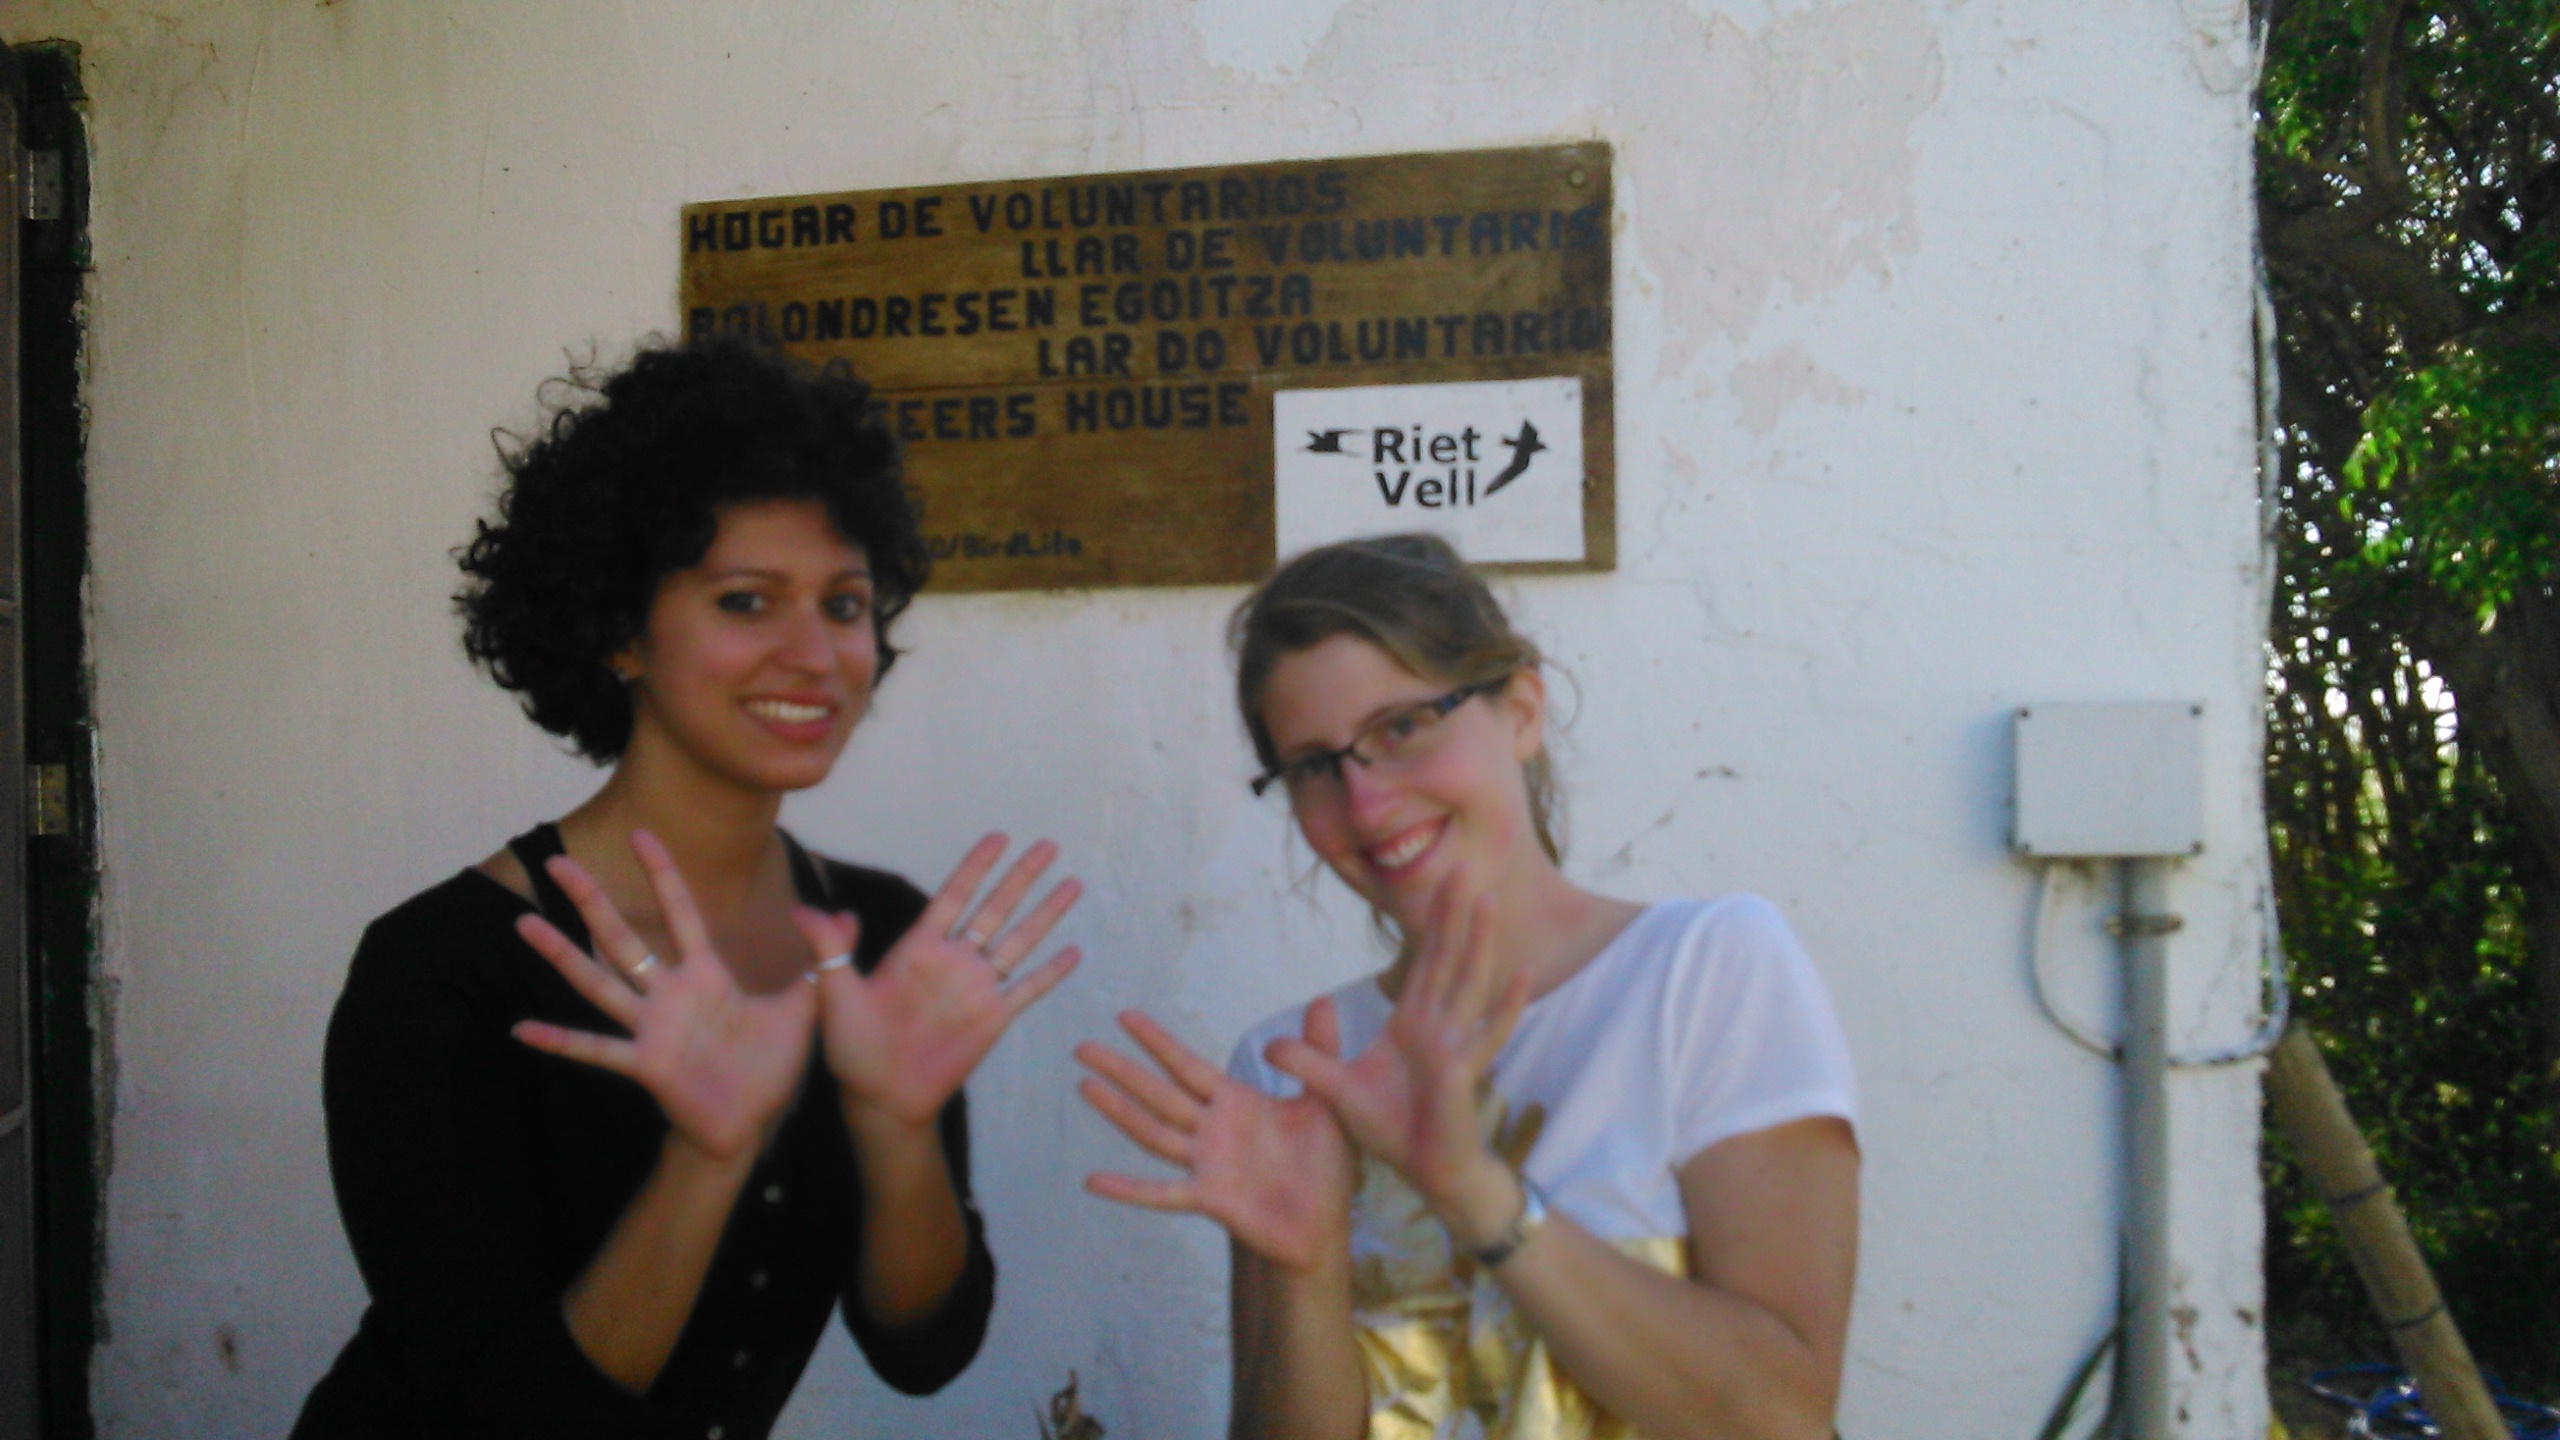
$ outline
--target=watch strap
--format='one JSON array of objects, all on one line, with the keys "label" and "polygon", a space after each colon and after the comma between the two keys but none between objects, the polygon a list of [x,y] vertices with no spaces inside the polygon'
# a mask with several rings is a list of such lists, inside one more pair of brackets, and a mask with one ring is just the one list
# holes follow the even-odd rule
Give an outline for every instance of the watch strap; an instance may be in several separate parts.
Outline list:
[{"label": "watch strap", "polygon": [[1513,1256],[1545,1223],[1549,1214],[1549,1207],[1542,1192],[1524,1173],[1517,1175],[1523,1194],[1523,1204],[1519,1215],[1498,1235],[1485,1245],[1471,1249],[1468,1254],[1480,1268],[1495,1269]]}]

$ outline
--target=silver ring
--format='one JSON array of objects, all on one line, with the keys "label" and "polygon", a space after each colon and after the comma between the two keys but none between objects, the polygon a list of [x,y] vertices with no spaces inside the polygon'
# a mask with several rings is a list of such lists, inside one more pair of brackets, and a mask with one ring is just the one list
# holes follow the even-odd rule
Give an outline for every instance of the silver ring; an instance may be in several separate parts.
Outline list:
[{"label": "silver ring", "polygon": [[854,963],[852,954],[846,951],[816,963],[815,970],[821,972],[850,968]]},{"label": "silver ring", "polygon": [[992,958],[990,948],[996,937],[992,933],[982,937],[973,931],[964,930],[961,937],[983,956]]},{"label": "silver ring", "polygon": [[630,967],[630,974],[635,978],[642,976],[659,967],[661,963],[653,953],[647,953]]}]

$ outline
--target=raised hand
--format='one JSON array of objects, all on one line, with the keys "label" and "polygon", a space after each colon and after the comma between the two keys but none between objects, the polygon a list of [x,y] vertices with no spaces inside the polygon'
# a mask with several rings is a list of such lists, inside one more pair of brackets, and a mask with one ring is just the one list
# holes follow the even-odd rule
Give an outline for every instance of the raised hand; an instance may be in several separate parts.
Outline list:
[{"label": "raised hand", "polygon": [[1080,883],[1070,878],[1054,886],[1019,923],[1005,927],[1058,850],[1046,840],[1032,846],[973,910],[971,900],[1008,846],[1004,836],[990,833],[974,846],[912,926],[867,977],[850,963],[858,928],[851,915],[830,916],[804,908],[794,916],[821,960],[815,973],[826,1062],[849,1104],[909,1126],[928,1125],[1014,1019],[1068,976],[1080,960],[1075,947],[1064,947],[1035,969],[1014,979],[1014,972],[1081,896]]},{"label": "raised hand", "polygon": [[1491,961],[1492,896],[1469,896],[1453,876],[1434,897],[1429,925],[1392,1015],[1379,1039],[1351,1063],[1305,1041],[1275,1041],[1269,1060],[1327,1103],[1358,1146],[1393,1167],[1435,1210],[1447,1211],[1473,1174],[1492,1156],[1478,1116],[1483,1079],[1517,1020],[1526,999],[1526,976],[1519,973],[1497,986]]},{"label": "raised hand", "polygon": [[680,1137],[711,1155],[728,1159],[754,1150],[788,1107],[806,1072],[817,1000],[809,986],[793,983],[770,995],[752,995],[739,988],[726,962],[713,950],[689,890],[664,847],[646,831],[635,831],[632,842],[679,953],[671,964],[653,955],[586,871],[566,855],[552,858],[546,867],[583,917],[603,962],[587,954],[538,914],[520,918],[517,930],[575,989],[626,1031],[627,1039],[527,1020],[514,1027],[516,1037],[532,1047],[629,1077],[647,1089]]},{"label": "raised hand", "polygon": [[[1303,1270],[1347,1248],[1355,1169],[1352,1146],[1325,1103],[1310,1093],[1279,1101],[1210,1065],[1146,1015],[1133,1011],[1120,1016],[1122,1026],[1158,1062],[1162,1075],[1102,1045],[1086,1042],[1074,1054],[1093,1073],[1078,1086],[1082,1097],[1140,1147],[1187,1172],[1179,1180],[1151,1180],[1108,1172],[1089,1175],[1085,1187],[1104,1198],[1152,1209],[1202,1214],[1224,1226],[1239,1242],[1275,1263]],[[1339,1055],[1339,1026],[1333,1002],[1327,997],[1309,1005],[1300,1046],[1328,1057]]]}]

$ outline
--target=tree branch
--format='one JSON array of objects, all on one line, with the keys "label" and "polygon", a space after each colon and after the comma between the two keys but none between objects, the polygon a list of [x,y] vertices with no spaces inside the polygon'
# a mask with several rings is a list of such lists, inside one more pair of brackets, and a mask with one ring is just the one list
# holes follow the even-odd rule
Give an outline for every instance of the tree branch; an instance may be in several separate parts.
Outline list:
[{"label": "tree branch", "polygon": [[2358,116],[2365,148],[2368,189],[2389,199],[2393,211],[2405,210],[2410,202],[2408,181],[2401,159],[2400,135],[2402,114],[2398,77],[2405,0],[2369,0],[2368,23],[2359,59]]},{"label": "tree branch", "polygon": [[2339,473],[2362,439],[2361,415],[2332,396],[2294,378],[2282,378],[2285,386],[2279,400],[2279,418],[2286,424],[2303,431],[2314,453],[2314,463],[2334,475]]},{"label": "tree branch", "polygon": [[2480,348],[2500,348],[2524,344],[2560,345],[2560,300],[2542,305],[2528,307],[2490,318],[2456,337],[2461,343]]},{"label": "tree branch", "polygon": [[2263,231],[2267,250],[2293,261],[2318,265],[2336,273],[2359,295],[2388,307],[2412,350],[2427,351],[2479,323],[2481,318],[2471,305],[2440,279],[2423,255],[2376,232],[2368,217],[2369,207],[2342,205],[2328,210],[2274,221]]},{"label": "tree branch", "polygon": [[2504,605],[2488,630],[2442,601],[2430,603],[2412,633],[2413,645],[2453,690],[2465,735],[2476,742],[2502,793],[2527,862],[2516,868],[2532,907],[2538,1005],[2547,1084],[2560,1081],[2560,955],[2560,600],[2544,589],[2526,589]]}]

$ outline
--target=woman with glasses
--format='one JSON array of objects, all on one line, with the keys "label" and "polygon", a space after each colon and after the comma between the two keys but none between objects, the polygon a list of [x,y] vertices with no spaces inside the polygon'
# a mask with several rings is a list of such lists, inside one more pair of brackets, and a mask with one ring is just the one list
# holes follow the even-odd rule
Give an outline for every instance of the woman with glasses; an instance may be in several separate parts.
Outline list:
[{"label": "woman with glasses", "polygon": [[366,930],[329,1028],[323,1082],[332,1178],[371,1306],[292,1432],[297,1437],[676,1437],[747,1440],[767,1434],[834,1311],[884,1382],[912,1394],[939,1389],[976,1354],[993,1301],[994,1268],[970,1195],[963,1081],[1014,1018],[1074,967],[1074,951],[1027,964],[1078,892],[1072,880],[1030,900],[1055,847],[1036,844],[980,899],[1006,843],[987,836],[931,899],[897,876],[808,854],[776,823],[784,797],[827,778],[895,658],[888,628],[923,581],[927,559],[888,434],[859,383],[818,376],[739,342],[649,348],[609,377],[575,376],[533,440],[510,453],[498,511],[463,551],[465,645],[536,723],[610,771],[592,797],[380,917]]},{"label": "woman with glasses", "polygon": [[1559,870],[1539,654],[1445,541],[1403,536],[1325,546],[1287,563],[1243,603],[1232,625],[1241,716],[1264,770],[1254,789],[1279,789],[1316,855],[1372,907],[1400,944],[1389,968],[1254,1027],[1222,1072],[1139,1012],[1121,1019],[1154,1068],[1101,1045],[1079,1046],[1084,1097],[1176,1177],[1092,1176],[1088,1188],[1111,1200],[1216,1219],[1233,1239],[1233,1433],[1244,1438],[1570,1440],[1633,1436],[1805,1440],[1831,1434],[1854,1271],[1858,1170],[1851,1063],[1819,977],[1775,907],[1748,895],[1635,904],[1584,890]]}]

